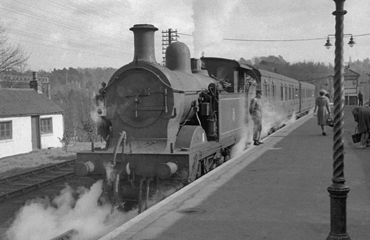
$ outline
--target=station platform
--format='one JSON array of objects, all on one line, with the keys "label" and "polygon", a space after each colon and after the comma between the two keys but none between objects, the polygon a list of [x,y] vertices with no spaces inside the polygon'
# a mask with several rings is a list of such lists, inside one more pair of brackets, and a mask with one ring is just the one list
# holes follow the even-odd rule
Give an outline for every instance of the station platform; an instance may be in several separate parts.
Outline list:
[{"label": "station platform", "polygon": [[[316,119],[310,114],[264,139],[264,144],[257,146],[251,146],[241,154],[144,212],[100,239],[101,240],[122,239],[139,240],[178,240],[199,239],[206,240],[245,239],[299,240],[326,239],[330,231],[330,198],[327,189],[330,185],[333,172],[333,128],[327,128],[327,136],[322,135]],[[356,126],[351,113],[353,107],[346,107],[344,118],[344,172],[346,183],[350,188],[347,200],[347,232],[351,239],[362,240],[370,239],[370,147],[362,149],[352,143],[351,138]]]}]

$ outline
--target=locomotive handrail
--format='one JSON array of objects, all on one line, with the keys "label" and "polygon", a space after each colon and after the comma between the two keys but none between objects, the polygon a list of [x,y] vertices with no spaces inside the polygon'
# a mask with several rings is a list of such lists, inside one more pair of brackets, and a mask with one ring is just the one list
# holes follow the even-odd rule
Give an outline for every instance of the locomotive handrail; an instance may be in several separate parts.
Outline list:
[{"label": "locomotive handrail", "polygon": [[121,131],[123,132],[121,133],[114,150],[113,165],[114,167],[116,164],[116,159],[117,153],[119,146],[121,143],[124,138],[124,142],[122,146],[122,155],[124,152],[124,146],[126,143],[126,136],[127,136],[125,131]]},{"label": "locomotive handrail", "polygon": [[[179,90],[174,88],[170,85],[167,84],[158,74],[151,70],[143,67],[137,66],[129,68],[126,70],[133,69],[142,69],[148,71],[157,77],[164,85],[172,90],[176,93],[198,93],[202,91],[207,90],[205,89],[198,91],[187,91]],[[118,78],[117,76],[113,81],[108,84],[105,89],[106,89],[112,85]]]}]

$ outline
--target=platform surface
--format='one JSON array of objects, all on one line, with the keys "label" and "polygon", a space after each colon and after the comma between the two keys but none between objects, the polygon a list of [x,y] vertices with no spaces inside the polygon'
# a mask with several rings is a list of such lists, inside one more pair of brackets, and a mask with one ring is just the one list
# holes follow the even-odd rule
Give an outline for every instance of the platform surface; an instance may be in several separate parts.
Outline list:
[{"label": "platform surface", "polygon": [[[320,128],[311,114],[282,129],[266,138],[263,145],[249,147],[242,155],[235,158],[161,202],[102,238],[100,240],[117,239],[164,240],[213,239],[243,239],[299,240],[326,239],[330,231],[330,198],[327,189],[330,185],[333,172],[333,128],[327,128],[327,136],[322,136]],[[361,149],[350,141],[356,125],[351,114],[352,107],[346,107],[344,118],[344,171],[346,183],[350,188],[347,200],[347,232],[351,239],[362,240],[370,239],[370,147]]]}]

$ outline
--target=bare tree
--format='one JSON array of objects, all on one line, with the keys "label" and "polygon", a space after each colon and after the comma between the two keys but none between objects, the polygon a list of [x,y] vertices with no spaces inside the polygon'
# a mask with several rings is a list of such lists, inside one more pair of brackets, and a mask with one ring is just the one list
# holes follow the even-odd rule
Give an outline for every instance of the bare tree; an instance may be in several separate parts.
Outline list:
[{"label": "bare tree", "polygon": [[24,52],[21,48],[20,46],[16,46],[16,47],[9,43],[5,30],[1,24],[0,27],[0,73],[11,70],[18,70],[24,68],[25,64],[29,57]]}]

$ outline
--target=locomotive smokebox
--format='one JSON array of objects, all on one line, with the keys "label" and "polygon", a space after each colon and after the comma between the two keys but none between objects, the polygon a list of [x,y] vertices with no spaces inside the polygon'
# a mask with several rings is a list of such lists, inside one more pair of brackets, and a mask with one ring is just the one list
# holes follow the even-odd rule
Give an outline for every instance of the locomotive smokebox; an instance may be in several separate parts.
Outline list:
[{"label": "locomotive smokebox", "polygon": [[130,28],[130,29],[134,34],[134,57],[133,61],[144,61],[154,63],[156,64],[154,42],[154,33],[159,29],[150,24],[137,24]]}]

